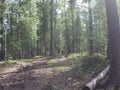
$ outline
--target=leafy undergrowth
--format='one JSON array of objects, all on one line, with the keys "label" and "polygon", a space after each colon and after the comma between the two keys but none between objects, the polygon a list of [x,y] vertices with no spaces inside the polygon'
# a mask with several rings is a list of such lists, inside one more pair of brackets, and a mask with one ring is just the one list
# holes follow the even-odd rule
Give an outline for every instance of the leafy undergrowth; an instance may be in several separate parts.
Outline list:
[{"label": "leafy undergrowth", "polygon": [[108,64],[108,59],[107,61],[106,56],[103,55],[98,53],[96,53],[94,54],[90,56],[91,55],[86,55],[79,58],[77,58],[79,59],[75,61],[74,64],[73,70],[75,75],[74,75],[76,78],[85,79],[85,76],[90,77],[94,77],[95,76],[103,70]]}]

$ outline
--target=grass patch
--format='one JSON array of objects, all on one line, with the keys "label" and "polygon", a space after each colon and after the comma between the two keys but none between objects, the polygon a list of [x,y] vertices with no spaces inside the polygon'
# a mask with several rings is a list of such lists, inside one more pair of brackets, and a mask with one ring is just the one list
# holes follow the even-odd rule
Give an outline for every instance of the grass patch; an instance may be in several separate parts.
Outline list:
[{"label": "grass patch", "polygon": [[73,54],[69,54],[67,58],[70,59],[75,58],[81,55],[78,53],[71,53]]},{"label": "grass patch", "polygon": [[12,62],[9,61],[5,62],[1,62],[0,64],[0,68],[9,67],[14,65],[15,63],[16,65],[16,62]]},{"label": "grass patch", "polygon": [[13,62],[17,63],[24,62],[29,62],[34,60],[32,59],[17,59],[15,60],[8,60],[8,62]]},{"label": "grass patch", "polygon": [[69,54],[67,58],[70,59],[72,59],[78,57],[83,57],[89,54],[86,52],[82,53],[75,53]]},{"label": "grass patch", "polygon": [[49,59],[48,66],[53,67],[57,65],[55,64],[59,61],[56,59],[51,59],[50,61]]},{"label": "grass patch", "polygon": [[53,67],[57,70],[65,70],[69,68],[65,66],[59,66],[57,67]]},{"label": "grass patch", "polygon": [[5,62],[3,61],[4,62],[0,62],[0,68],[9,67],[13,66],[13,65],[25,62],[26,64],[26,62],[30,62],[34,59],[20,59],[12,60],[12,59]]},{"label": "grass patch", "polygon": [[38,59],[42,58],[42,56],[35,56],[34,59]]}]

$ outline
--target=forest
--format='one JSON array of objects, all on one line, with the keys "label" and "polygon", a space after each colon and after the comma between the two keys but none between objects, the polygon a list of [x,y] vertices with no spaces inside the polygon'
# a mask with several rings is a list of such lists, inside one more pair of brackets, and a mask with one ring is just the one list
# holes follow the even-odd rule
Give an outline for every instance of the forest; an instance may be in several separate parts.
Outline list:
[{"label": "forest", "polygon": [[119,90],[120,84],[120,29],[120,17],[120,0],[0,0],[0,90]]}]

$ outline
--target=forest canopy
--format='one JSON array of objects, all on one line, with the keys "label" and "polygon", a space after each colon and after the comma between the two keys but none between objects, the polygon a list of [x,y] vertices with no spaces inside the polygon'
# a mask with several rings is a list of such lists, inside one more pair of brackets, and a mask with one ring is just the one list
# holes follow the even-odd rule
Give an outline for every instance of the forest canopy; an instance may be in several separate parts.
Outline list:
[{"label": "forest canopy", "polygon": [[[9,57],[16,58],[29,58],[38,55],[48,56],[49,54],[50,56],[52,51],[53,53],[52,54],[60,55],[64,55],[63,54],[67,55],[71,53],[77,53],[82,52],[80,53],[86,52],[91,53],[90,49],[95,49],[91,52],[101,53],[105,55],[106,53],[107,48],[106,19],[106,12],[105,8],[104,1],[91,0],[89,3],[87,0],[56,0],[52,3],[48,0],[3,0],[3,3],[1,3],[1,18],[3,18],[3,22],[1,22],[1,29],[5,29],[0,32],[6,34],[6,41],[4,40],[7,44],[2,47],[6,46],[7,58]],[[2,36],[0,37],[4,37],[4,35]]]}]

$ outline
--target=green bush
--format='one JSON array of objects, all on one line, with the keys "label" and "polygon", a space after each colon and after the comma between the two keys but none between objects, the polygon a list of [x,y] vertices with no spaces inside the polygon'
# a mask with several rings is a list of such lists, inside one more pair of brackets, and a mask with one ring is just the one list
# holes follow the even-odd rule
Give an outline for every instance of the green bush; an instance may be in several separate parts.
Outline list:
[{"label": "green bush", "polygon": [[98,53],[94,53],[96,54],[89,56],[91,55],[85,55],[87,56],[80,57],[79,61],[77,61],[74,63],[73,72],[74,70],[74,75],[77,77],[83,77],[85,75],[96,75],[105,68],[108,64],[108,60],[106,60],[106,56],[103,55]]}]

